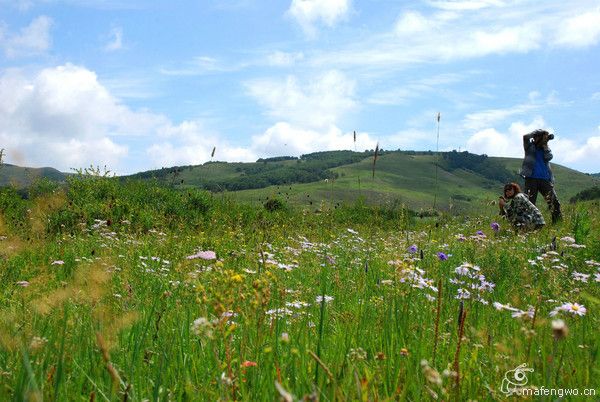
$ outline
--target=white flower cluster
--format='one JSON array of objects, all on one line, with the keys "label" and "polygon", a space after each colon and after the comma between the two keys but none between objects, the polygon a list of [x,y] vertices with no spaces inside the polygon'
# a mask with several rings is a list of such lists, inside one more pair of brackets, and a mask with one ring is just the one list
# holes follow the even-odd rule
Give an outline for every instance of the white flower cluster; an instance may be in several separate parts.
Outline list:
[{"label": "white flower cluster", "polygon": [[450,278],[450,283],[459,286],[455,299],[471,299],[471,298],[484,304],[490,304],[482,296],[486,293],[494,292],[495,284],[486,279],[485,275],[481,274],[481,267],[466,262],[455,268],[456,277],[451,279]]}]

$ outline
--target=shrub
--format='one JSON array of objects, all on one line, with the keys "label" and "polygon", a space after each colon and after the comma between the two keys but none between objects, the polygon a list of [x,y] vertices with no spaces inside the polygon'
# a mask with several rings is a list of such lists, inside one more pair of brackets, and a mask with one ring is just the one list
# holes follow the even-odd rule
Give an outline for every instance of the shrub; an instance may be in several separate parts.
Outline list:
[{"label": "shrub", "polygon": [[279,199],[277,198],[270,198],[264,203],[264,207],[267,211],[272,212],[285,209],[285,203]]}]

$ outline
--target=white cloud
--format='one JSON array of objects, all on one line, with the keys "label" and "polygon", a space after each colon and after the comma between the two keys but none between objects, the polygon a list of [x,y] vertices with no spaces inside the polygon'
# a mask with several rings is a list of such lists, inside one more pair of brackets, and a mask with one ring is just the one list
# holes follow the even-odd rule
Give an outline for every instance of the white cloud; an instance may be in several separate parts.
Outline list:
[{"label": "white cloud", "polygon": [[142,136],[156,131],[158,127],[170,124],[168,120],[162,116],[143,111],[133,111],[119,102],[98,81],[95,73],[82,67],[68,64],[61,66],[44,69],[30,76],[17,69],[0,72],[0,141],[7,150],[7,158],[15,163],[32,166],[49,165],[63,170],[94,164],[109,164],[109,168],[117,169],[122,159],[128,155],[128,146],[118,142],[118,138],[129,136]]},{"label": "white cloud", "polygon": [[492,127],[483,128],[471,136],[467,141],[467,150],[474,153],[482,154],[486,154],[490,156],[511,157],[522,157],[523,153],[522,136],[525,134],[540,128],[545,128],[545,122],[541,117],[537,117],[528,124],[519,121],[511,124],[507,132],[500,132],[496,129]]},{"label": "white cloud", "polygon": [[600,41],[600,13],[595,0],[582,0],[576,4],[572,2],[495,1],[439,1],[429,2],[431,8],[403,11],[391,28],[378,34],[354,40],[344,47],[316,54],[309,61],[310,65],[337,68],[361,67],[375,70],[385,70],[397,72],[398,68],[425,63],[442,63],[483,57],[498,54],[525,53],[540,49],[558,47],[568,48],[594,45]]},{"label": "white cloud", "polygon": [[436,133],[434,129],[428,131],[412,128],[404,129],[384,138],[381,143],[384,149],[398,149],[409,150],[435,148],[436,137]]},{"label": "white cloud", "polygon": [[358,107],[354,97],[355,82],[338,71],[333,70],[301,81],[295,75],[279,80],[263,79],[246,83],[247,92],[266,110],[266,114],[274,119],[275,123],[262,133],[253,136],[249,149],[258,157],[287,155],[296,156],[311,152],[329,150],[374,148],[377,142],[366,133],[357,133],[355,144],[353,132],[344,133],[338,126],[341,119]]},{"label": "white cloud", "polygon": [[[252,143],[251,148],[256,155],[267,156],[279,156],[283,155],[296,156],[303,154],[317,151],[334,150],[353,150],[355,146],[353,133],[344,133],[338,128],[332,125],[327,128],[315,129],[311,129],[293,126],[286,122],[278,122],[261,134],[252,137]],[[376,141],[370,137],[367,133],[357,133],[356,150],[371,149],[375,147]]]},{"label": "white cloud", "polygon": [[508,118],[513,116],[528,113],[538,108],[536,105],[526,104],[522,104],[510,108],[500,109],[492,109],[471,113],[466,115],[463,124],[466,129],[473,130],[480,130],[503,121]]},{"label": "white cloud", "polygon": [[430,94],[435,91],[439,91],[442,87],[460,82],[464,78],[458,74],[447,73],[412,81],[401,87],[388,88],[382,91],[376,92],[367,99],[368,103],[383,105],[398,105],[407,103],[409,100],[421,97],[427,94]]},{"label": "white cloud", "polygon": [[280,66],[287,67],[293,65],[298,61],[302,60],[304,58],[304,54],[301,52],[296,52],[292,53],[277,51],[272,53],[267,56],[267,64],[274,66]]},{"label": "white cloud", "polygon": [[[543,119],[539,117],[527,124],[520,122],[512,123],[507,132],[501,132],[494,128],[486,128],[475,133],[467,141],[467,150],[474,153],[504,157],[523,158],[522,136],[536,129],[542,128],[552,132],[552,128],[546,127]],[[554,158],[551,162],[590,172],[600,172],[600,161],[598,157],[600,153],[600,136],[590,136],[582,142],[557,136],[550,144]]]},{"label": "white cloud", "polygon": [[434,7],[445,10],[457,11],[474,10],[478,10],[489,7],[496,6],[501,6],[505,5],[505,1],[495,0],[447,0],[443,1],[430,1],[429,4]]},{"label": "white cloud", "polygon": [[593,136],[587,138],[583,144],[575,141],[558,137],[555,141],[553,148],[555,154],[555,158],[562,163],[568,164],[576,168],[582,168],[588,171],[595,172],[600,172],[600,161],[597,156],[600,155],[600,136]]},{"label": "white cloud", "polygon": [[262,105],[267,108],[267,114],[279,120],[282,119],[298,126],[319,127],[323,128],[334,124],[344,115],[358,107],[353,99],[355,83],[338,71],[330,71],[307,82],[301,82],[294,76],[290,76],[283,80],[276,81],[267,79],[251,81],[246,84],[249,93]]},{"label": "white cloud", "polygon": [[463,122],[463,127],[472,131],[489,128],[511,117],[527,114],[543,109],[544,107],[558,105],[560,102],[554,93],[550,93],[546,98],[540,98],[540,94],[534,91],[529,93],[529,100],[527,102],[510,107],[501,109],[491,109],[467,114]]},{"label": "white cloud", "polygon": [[[467,42],[468,47],[472,47],[472,55],[478,56],[490,54],[502,54],[512,52],[525,52],[540,47],[542,36],[541,30],[533,24],[516,27],[508,27],[496,30],[488,31],[477,31],[473,33],[472,40]],[[471,56],[467,48],[463,48],[463,55],[468,57]]]},{"label": "white cloud", "polygon": [[229,63],[211,56],[196,56],[191,61],[175,67],[163,67],[159,70],[162,74],[170,76],[189,76],[238,71],[252,64],[247,62],[242,63],[238,62]]},{"label": "white cloud", "polygon": [[519,147],[519,143],[513,135],[508,135],[500,133],[495,128],[487,128],[476,133],[467,140],[467,149],[471,152],[481,154],[486,154],[492,156],[518,157],[522,152],[522,147]]},{"label": "white cloud", "polygon": [[30,9],[33,5],[34,2],[31,0],[0,0],[0,5],[2,5],[6,4],[7,6],[11,6],[21,11],[26,11]]},{"label": "white cloud", "polygon": [[[147,148],[146,152],[153,162],[154,167],[164,167],[178,165],[198,165],[211,159],[223,161],[253,161],[258,158],[250,149],[232,146],[221,138],[219,134],[207,128],[199,121],[186,121],[176,126],[170,125],[160,128],[158,134],[161,139]],[[216,147],[215,156],[211,158],[212,149]]]},{"label": "white cloud", "polygon": [[[0,143],[7,152],[7,162],[30,166],[52,166],[64,171],[90,165],[107,165],[109,169],[118,173],[128,173],[134,170],[186,164],[199,164],[211,159],[211,150],[216,147],[215,160],[236,161],[253,161],[260,157],[287,151],[297,154],[326,149],[352,148],[352,134],[344,134],[332,124],[340,115],[339,102],[343,112],[352,102],[343,100],[343,95],[351,93],[342,77],[334,73],[323,75],[303,89],[283,83],[280,93],[267,100],[274,114],[286,115],[299,119],[303,116],[311,116],[318,123],[309,128],[293,126],[289,123],[278,123],[261,135],[253,137],[252,142],[244,147],[231,144],[216,131],[212,130],[196,119],[175,124],[164,116],[145,111],[134,111],[121,103],[98,79],[94,72],[79,66],[66,64],[29,75],[18,69],[6,70],[0,73]],[[282,100],[278,97],[297,96],[299,100],[318,103],[314,106],[289,114],[277,108],[276,103]],[[359,134],[357,146],[362,147],[372,143],[365,134]]]},{"label": "white cloud", "polygon": [[109,52],[123,49],[123,32],[121,27],[115,27],[111,29],[109,36],[110,36],[110,41],[105,45],[104,49]]},{"label": "white cloud", "polygon": [[580,47],[591,46],[597,44],[600,39],[600,10],[596,9],[567,19],[557,26],[556,38],[555,41],[557,45]]},{"label": "white cloud", "polygon": [[412,11],[407,11],[399,17],[395,24],[395,32],[401,36],[406,35],[410,35],[428,31],[433,28],[434,28],[435,22],[427,18],[418,12]]},{"label": "white cloud", "polygon": [[291,4],[287,12],[291,16],[297,21],[307,35],[312,36],[316,35],[316,29],[315,24],[319,22],[329,27],[333,26],[347,15],[350,9],[350,0],[292,0]]},{"label": "white cloud", "polygon": [[21,29],[19,33],[13,34],[4,31],[0,24],[0,46],[7,57],[12,58],[19,56],[26,56],[39,54],[48,50],[51,44],[50,29],[52,25],[52,19],[46,16],[39,16],[32,21],[29,25]]}]

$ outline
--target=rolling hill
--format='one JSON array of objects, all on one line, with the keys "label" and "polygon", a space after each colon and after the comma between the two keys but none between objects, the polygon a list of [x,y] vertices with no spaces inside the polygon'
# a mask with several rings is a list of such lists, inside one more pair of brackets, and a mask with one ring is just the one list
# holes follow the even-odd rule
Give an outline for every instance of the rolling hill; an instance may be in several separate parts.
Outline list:
[{"label": "rolling hill", "polygon": [[36,168],[22,167],[10,164],[2,164],[0,167],[0,186],[13,185],[17,187],[27,187],[37,179],[42,178],[46,178],[53,181],[61,182],[65,181],[67,174],[61,172],[53,168],[49,167]]},{"label": "rolling hill", "polygon": [[[367,203],[402,203],[415,210],[431,208],[435,203],[437,208],[457,212],[488,209],[497,199],[503,184],[507,181],[523,182],[518,173],[522,159],[489,157],[467,153],[450,152],[442,153],[438,156],[431,152],[397,151],[383,151],[378,156],[373,179],[373,152],[331,151],[305,155],[299,158],[272,158],[253,163],[208,162],[203,165],[178,167],[140,173],[133,176],[139,178],[153,178],[176,188],[202,187],[215,191],[225,191],[235,199],[251,202],[265,202],[267,198],[276,197],[291,204],[317,208],[323,202],[334,204],[341,202],[352,202],[362,196]],[[553,165],[558,196],[565,203],[578,192],[598,184],[600,179],[559,165]]]},{"label": "rolling hill", "polygon": [[[490,157],[463,152],[444,152],[437,155],[433,152],[401,151],[380,151],[375,166],[375,174],[373,178],[373,151],[358,152],[346,151],[328,151],[303,155],[298,158],[289,156],[261,159],[253,163],[208,162],[202,165],[188,166],[178,166],[143,172],[117,178],[121,180],[135,179],[153,180],[176,189],[201,188],[225,194],[239,201],[257,203],[263,203],[269,198],[277,198],[288,203],[317,209],[322,203],[334,206],[341,202],[353,202],[360,198],[368,203],[391,204],[404,204],[413,210],[427,210],[433,207],[457,213],[478,210],[488,210],[496,201],[504,183],[508,181],[523,182],[517,173],[522,159]],[[600,178],[558,165],[553,165],[559,199],[564,203],[581,191],[600,185]],[[29,184],[37,177],[45,177],[57,181],[64,181],[67,175],[51,168],[23,168],[6,164],[0,170],[0,185],[14,184],[20,187]]]}]

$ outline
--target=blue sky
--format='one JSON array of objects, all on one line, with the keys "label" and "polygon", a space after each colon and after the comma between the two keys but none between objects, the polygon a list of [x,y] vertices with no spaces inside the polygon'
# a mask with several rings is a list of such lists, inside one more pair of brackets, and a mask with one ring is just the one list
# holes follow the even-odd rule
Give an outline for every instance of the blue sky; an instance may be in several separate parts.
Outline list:
[{"label": "blue sky", "polygon": [[383,149],[436,150],[436,113],[441,112],[439,150],[457,149],[497,156],[522,157],[521,135],[540,127],[557,133],[552,145],[556,162],[588,173],[600,171],[600,0],[433,0],[411,1],[373,0],[219,0],[192,1],[74,0],[0,0],[0,147],[6,150],[6,162],[29,166],[52,166],[63,170],[101,164],[120,174],[175,165],[199,164],[211,160],[211,150],[216,146],[215,160],[253,161],[260,157],[292,155],[331,149],[373,149],[378,141]]}]

